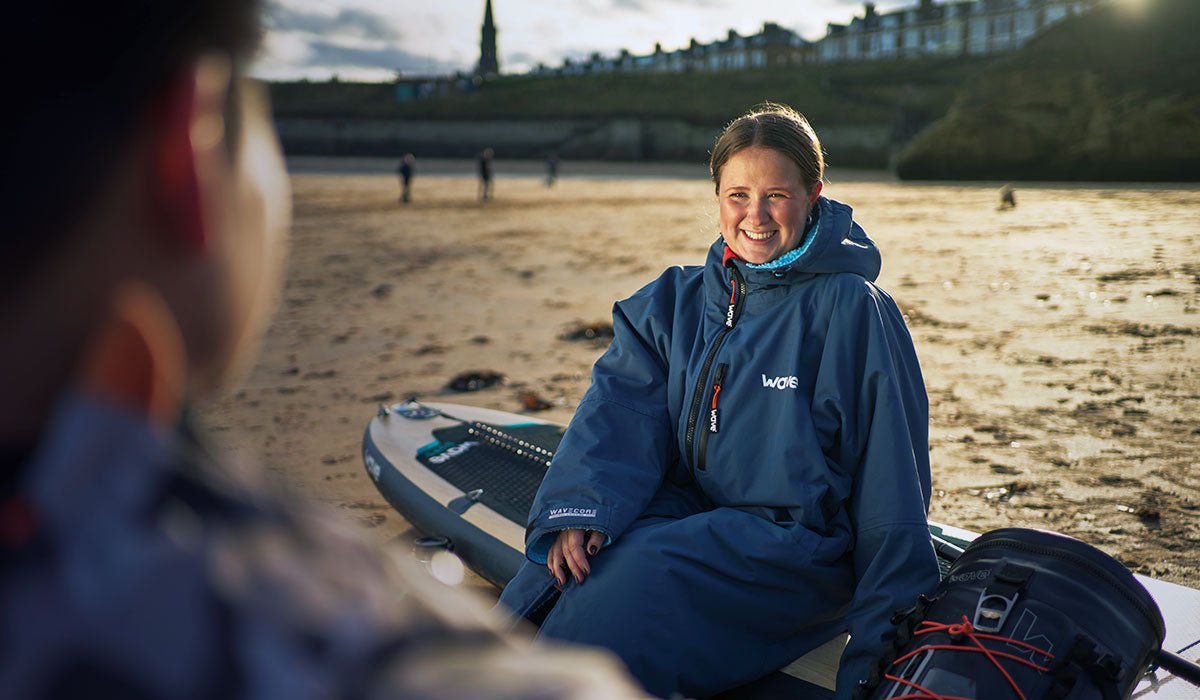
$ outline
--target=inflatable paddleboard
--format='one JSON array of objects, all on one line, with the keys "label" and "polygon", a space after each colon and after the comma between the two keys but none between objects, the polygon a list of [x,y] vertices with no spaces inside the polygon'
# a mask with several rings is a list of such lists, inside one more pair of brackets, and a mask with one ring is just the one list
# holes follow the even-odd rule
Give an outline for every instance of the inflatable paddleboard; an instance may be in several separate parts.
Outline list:
[{"label": "inflatable paddleboard", "polygon": [[[418,530],[430,536],[445,538],[468,566],[501,589],[512,578],[523,561],[525,522],[539,485],[563,433],[563,426],[522,415],[464,405],[409,402],[381,407],[364,432],[363,457],[366,470],[385,499]],[[846,638],[843,634],[787,666],[779,673],[722,696],[730,698],[771,697],[786,693],[796,697],[831,698],[837,666]],[[1164,648],[1191,662],[1200,662],[1200,590],[1136,575],[1157,603],[1167,624]],[[1132,697],[1165,700],[1200,699],[1200,689],[1160,667],[1140,682]],[[944,575],[959,550],[978,534],[946,525],[930,523]]]}]

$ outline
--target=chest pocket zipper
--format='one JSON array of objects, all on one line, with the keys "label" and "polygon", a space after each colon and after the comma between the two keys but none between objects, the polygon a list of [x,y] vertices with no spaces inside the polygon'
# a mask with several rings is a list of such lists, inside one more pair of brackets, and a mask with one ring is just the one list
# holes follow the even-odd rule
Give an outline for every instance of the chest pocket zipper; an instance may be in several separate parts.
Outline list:
[{"label": "chest pocket zipper", "polygon": [[718,404],[719,398],[728,368],[727,363],[720,363],[716,368],[712,391],[712,398],[708,414],[707,425],[700,435],[699,440],[697,460],[697,469],[702,470],[706,469],[706,454],[709,435],[718,433],[720,428],[720,410]]}]

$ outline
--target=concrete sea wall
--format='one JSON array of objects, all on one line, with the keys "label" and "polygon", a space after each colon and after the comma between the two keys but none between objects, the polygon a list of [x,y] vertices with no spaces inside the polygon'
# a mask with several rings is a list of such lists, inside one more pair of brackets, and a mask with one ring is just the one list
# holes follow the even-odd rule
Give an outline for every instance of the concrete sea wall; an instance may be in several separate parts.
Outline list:
[{"label": "concrete sea wall", "polygon": [[[584,120],[446,120],[353,119],[278,117],[275,122],[286,153],[293,155],[383,156],[396,157],[409,152],[421,157],[469,157],[490,145],[501,158],[543,158],[551,151],[566,159],[704,161],[722,127],[692,124],[682,120],[625,118]],[[892,149],[890,126],[826,127],[819,132],[831,161],[841,166],[886,166]]]}]

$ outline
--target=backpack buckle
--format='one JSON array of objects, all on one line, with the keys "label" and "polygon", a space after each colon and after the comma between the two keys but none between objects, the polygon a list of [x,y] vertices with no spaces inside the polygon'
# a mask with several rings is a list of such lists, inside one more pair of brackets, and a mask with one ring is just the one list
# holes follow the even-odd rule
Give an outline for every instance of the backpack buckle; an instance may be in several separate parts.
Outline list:
[{"label": "backpack buckle", "polygon": [[989,633],[999,633],[1033,572],[1032,568],[1007,562],[1000,571],[994,574],[991,580],[980,595],[972,624],[975,629]]}]

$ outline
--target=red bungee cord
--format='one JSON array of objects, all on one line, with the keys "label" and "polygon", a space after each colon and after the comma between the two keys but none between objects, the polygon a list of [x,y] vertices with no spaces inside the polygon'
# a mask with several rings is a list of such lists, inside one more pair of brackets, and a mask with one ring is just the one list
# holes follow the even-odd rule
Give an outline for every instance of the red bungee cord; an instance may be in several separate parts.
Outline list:
[{"label": "red bungee cord", "polygon": [[[990,640],[1008,643],[1034,652],[1050,659],[1054,658],[1052,653],[1022,641],[997,635],[977,632],[964,614],[961,623],[947,624],[924,620],[913,636],[943,632],[955,638],[966,637],[974,646],[965,646],[954,644],[933,644],[920,647],[896,659],[891,665],[895,666],[924,651],[937,650],[962,651],[984,654],[1005,678],[1016,695],[1021,700],[1028,700],[1008,671],[1000,662],[1002,658],[1016,662],[1044,673],[1049,672],[1048,668],[1016,655],[988,648],[979,640]],[[972,700],[958,696],[942,695],[914,683],[891,674],[885,674],[884,678],[913,689],[918,693],[895,696],[890,700]]]}]

